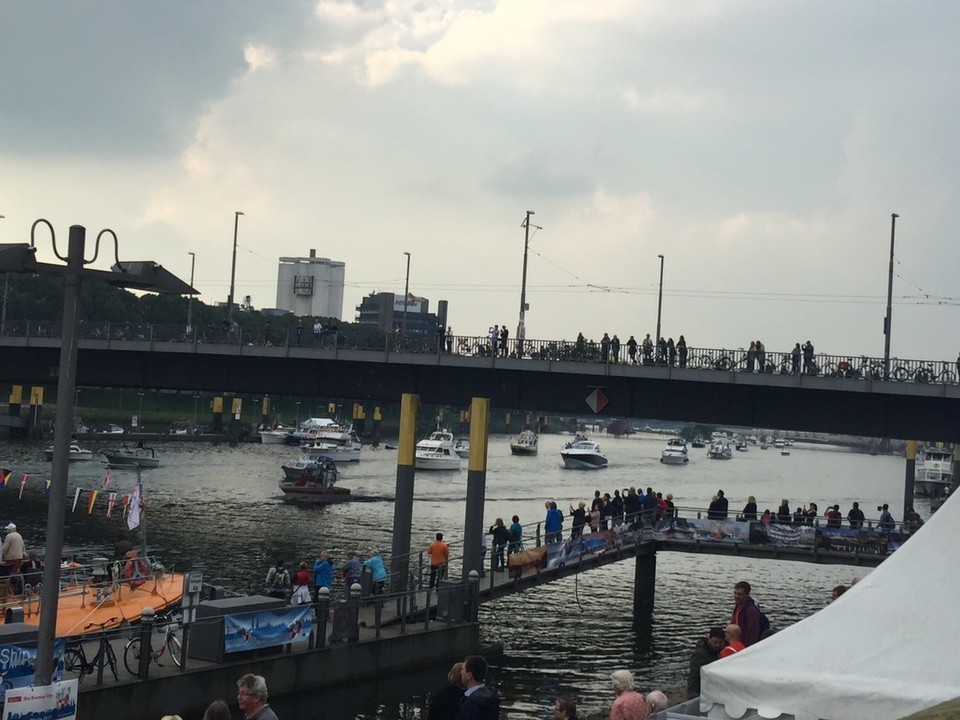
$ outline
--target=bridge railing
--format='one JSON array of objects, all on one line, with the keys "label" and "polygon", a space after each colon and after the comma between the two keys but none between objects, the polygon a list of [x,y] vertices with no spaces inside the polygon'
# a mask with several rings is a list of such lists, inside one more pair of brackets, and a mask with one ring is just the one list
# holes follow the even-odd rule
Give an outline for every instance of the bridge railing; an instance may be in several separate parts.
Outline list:
[{"label": "bridge railing", "polygon": [[[886,368],[882,358],[844,354],[797,355],[793,352],[767,351],[760,353],[742,348],[733,349],[688,347],[680,350],[636,349],[635,353],[623,342],[608,342],[526,339],[493,340],[488,336],[443,336],[409,333],[405,336],[378,335],[352,329],[326,330],[315,336],[312,327],[272,329],[268,327],[249,329],[228,325],[195,326],[136,323],[80,322],[79,339],[118,343],[132,341],[157,344],[180,343],[242,347],[296,347],[326,351],[338,349],[476,357],[521,359],[534,361],[591,363],[704,370],[714,372],[818,376],[843,380],[862,380],[946,384],[956,384],[960,379],[956,361],[891,358]],[[59,321],[8,321],[4,329],[5,336],[44,339],[61,337],[62,325]]]}]

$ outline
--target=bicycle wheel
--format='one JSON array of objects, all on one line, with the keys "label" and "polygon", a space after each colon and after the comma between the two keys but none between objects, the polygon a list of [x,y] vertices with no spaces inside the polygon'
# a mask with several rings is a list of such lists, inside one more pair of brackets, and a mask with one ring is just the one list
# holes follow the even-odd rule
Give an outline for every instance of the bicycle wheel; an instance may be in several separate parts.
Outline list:
[{"label": "bicycle wheel", "polygon": [[914,376],[915,382],[925,384],[932,382],[934,378],[933,372],[928,368],[924,367],[920,367],[916,372]]},{"label": "bicycle wheel", "polygon": [[938,378],[938,382],[942,384],[952,384],[956,383],[956,377],[953,371],[949,369],[944,369],[940,374]]},{"label": "bicycle wheel", "polygon": [[167,638],[166,643],[168,653],[170,654],[176,666],[180,668],[181,662],[181,644],[177,636],[171,633]]},{"label": "bicycle wheel", "polygon": [[905,367],[901,366],[896,368],[891,372],[890,377],[894,380],[898,382],[904,382],[909,378],[909,373]]},{"label": "bicycle wheel", "polygon": [[823,369],[823,377],[839,377],[840,375],[837,364],[831,362],[825,365]]},{"label": "bicycle wheel", "polygon": [[125,647],[124,654],[124,664],[128,672],[137,676],[139,672],[141,641],[139,637],[134,637],[129,640]]},{"label": "bicycle wheel", "polygon": [[82,680],[86,671],[86,664],[80,650],[76,648],[69,648],[65,651],[64,658],[64,668],[66,672],[79,672],[79,680]]}]

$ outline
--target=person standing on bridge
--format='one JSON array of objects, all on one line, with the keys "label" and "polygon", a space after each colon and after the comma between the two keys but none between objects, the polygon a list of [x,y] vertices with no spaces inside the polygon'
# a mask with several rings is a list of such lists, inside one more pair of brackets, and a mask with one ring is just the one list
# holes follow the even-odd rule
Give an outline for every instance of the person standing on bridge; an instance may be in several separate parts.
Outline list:
[{"label": "person standing on bridge", "polygon": [[546,542],[550,543],[562,541],[562,536],[563,514],[559,511],[555,502],[548,502],[544,504],[546,505],[547,509],[544,526]]},{"label": "person standing on bridge", "polygon": [[852,507],[847,516],[850,528],[858,530],[862,528],[865,518],[863,511],[859,508],[859,503],[855,501],[852,503]]},{"label": "person standing on bridge", "polygon": [[512,553],[521,552],[523,549],[522,537],[523,531],[518,515],[514,515],[512,518],[512,523],[508,530],[510,542],[508,548],[508,555]]},{"label": "person standing on bridge", "polygon": [[494,572],[505,571],[506,567],[505,551],[509,541],[509,532],[506,527],[502,518],[497,518],[494,525],[489,528],[488,532],[492,537],[493,541],[494,561]]},{"label": "person standing on bridge", "polygon": [[734,588],[734,596],[735,606],[731,618],[731,623],[740,627],[741,635],[740,640],[746,648],[760,640],[762,631],[760,611],[751,596],[751,585],[745,581],[739,581]]},{"label": "person standing on bridge", "polygon": [[439,581],[445,579],[447,566],[449,559],[449,545],[443,541],[443,534],[438,532],[435,537],[435,541],[429,545],[427,552],[430,558],[431,567],[430,572],[429,587],[436,587]]},{"label": "person standing on bridge", "polygon": [[570,506],[569,515],[573,518],[572,523],[571,539],[577,539],[581,537],[583,533],[583,529],[586,522],[586,511],[585,509],[586,503],[581,500],[578,506],[575,510],[572,504]]}]

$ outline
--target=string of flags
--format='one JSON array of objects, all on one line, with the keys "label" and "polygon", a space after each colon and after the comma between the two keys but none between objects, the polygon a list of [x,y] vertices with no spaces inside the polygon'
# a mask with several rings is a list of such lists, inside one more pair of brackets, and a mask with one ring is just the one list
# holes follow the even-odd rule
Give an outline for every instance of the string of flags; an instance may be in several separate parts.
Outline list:
[{"label": "string of flags", "polygon": [[[133,529],[139,526],[142,507],[142,482],[138,479],[132,492],[121,496],[118,492],[109,490],[114,477],[109,468],[106,472],[100,489],[95,489],[77,487],[74,491],[74,497],[71,512],[75,513],[81,496],[86,494],[86,508],[88,515],[92,515],[97,505],[98,499],[103,495],[107,497],[106,510],[106,517],[112,517],[118,498],[122,504],[122,517],[127,519],[128,527]],[[7,468],[0,468],[0,488],[9,488],[14,485],[13,476],[13,471]],[[22,500],[23,494],[30,478],[29,474],[23,473],[19,479],[18,499]],[[51,481],[48,477],[44,482],[44,493],[49,497]]]}]

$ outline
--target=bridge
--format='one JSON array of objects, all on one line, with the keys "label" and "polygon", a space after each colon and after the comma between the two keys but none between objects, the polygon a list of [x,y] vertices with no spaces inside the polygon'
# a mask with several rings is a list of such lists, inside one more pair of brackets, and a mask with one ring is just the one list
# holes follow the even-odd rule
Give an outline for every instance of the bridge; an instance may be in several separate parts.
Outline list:
[{"label": "bridge", "polygon": [[[450,354],[444,345],[362,347],[335,336],[308,347],[285,341],[278,345],[263,335],[235,336],[213,329],[184,338],[183,328],[114,326],[106,323],[84,325],[79,344],[77,379],[78,385],[179,391],[336,398],[353,401],[396,402],[403,392],[418,394],[424,403],[466,406],[474,396],[490,397],[492,407],[580,415],[589,412],[588,396],[604,399],[596,414],[608,417],[634,417],[947,442],[960,441],[960,388],[948,362],[893,361],[889,375],[905,381],[882,380],[882,360],[861,358],[859,365],[841,356],[818,356],[817,364],[794,368],[788,353],[767,353],[764,372],[747,372],[748,359],[743,351],[693,348],[684,363],[662,359],[632,364],[623,349],[605,356],[560,341],[531,341],[493,352],[484,338],[453,338]],[[0,383],[48,386],[56,381],[60,345],[58,323],[44,323],[0,337]]]}]

